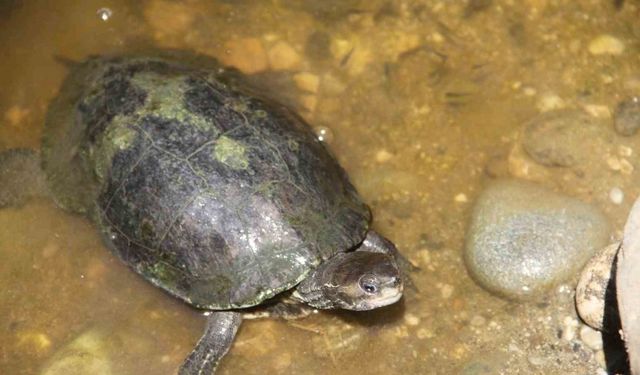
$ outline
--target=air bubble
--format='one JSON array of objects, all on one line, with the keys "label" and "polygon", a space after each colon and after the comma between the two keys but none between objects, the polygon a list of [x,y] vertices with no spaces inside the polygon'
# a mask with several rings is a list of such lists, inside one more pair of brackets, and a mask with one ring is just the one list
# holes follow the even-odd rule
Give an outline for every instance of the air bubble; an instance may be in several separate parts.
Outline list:
[{"label": "air bubble", "polygon": [[113,14],[112,10],[108,8],[104,7],[105,8],[100,8],[96,13],[101,20],[105,22],[109,20]]},{"label": "air bubble", "polygon": [[314,131],[318,140],[321,142],[326,143],[330,143],[332,142],[334,137],[332,131],[328,128],[323,126],[319,126],[314,128]]}]

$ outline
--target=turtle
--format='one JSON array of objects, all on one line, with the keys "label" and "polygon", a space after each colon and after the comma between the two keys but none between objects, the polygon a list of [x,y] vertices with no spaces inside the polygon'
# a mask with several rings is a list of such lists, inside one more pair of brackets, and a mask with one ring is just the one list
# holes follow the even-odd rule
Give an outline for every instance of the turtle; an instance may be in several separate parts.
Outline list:
[{"label": "turtle", "polygon": [[[181,366],[179,374],[212,374],[232,343],[245,311],[263,305],[305,306],[312,309],[370,310],[395,303],[403,296],[403,278],[398,264],[402,258],[394,244],[371,228],[372,213],[357,193],[343,168],[300,115],[237,78],[242,76],[208,58],[179,59],[173,53],[160,56],[130,55],[88,57],[85,61],[74,63],[57,96],[50,103],[45,122],[40,159],[50,197],[65,210],[86,214],[100,231],[108,248],[124,263],[154,285],[207,314],[205,332]],[[13,152],[14,156],[26,157],[24,152]],[[5,156],[0,162],[12,165]]]}]

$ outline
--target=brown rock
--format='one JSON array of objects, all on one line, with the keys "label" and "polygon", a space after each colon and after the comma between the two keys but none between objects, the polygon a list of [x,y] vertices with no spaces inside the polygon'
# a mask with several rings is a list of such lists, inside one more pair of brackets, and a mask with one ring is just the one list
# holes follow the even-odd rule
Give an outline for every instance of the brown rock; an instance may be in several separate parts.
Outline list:
[{"label": "brown rock", "polygon": [[260,72],[265,70],[269,67],[267,54],[264,47],[259,39],[255,38],[241,38],[227,41],[225,45],[224,55],[218,57],[224,65],[232,66],[244,73],[250,74]]},{"label": "brown rock", "polygon": [[284,41],[279,41],[270,49],[268,54],[270,66],[274,70],[296,70],[300,68],[301,60],[299,55],[291,45]]}]

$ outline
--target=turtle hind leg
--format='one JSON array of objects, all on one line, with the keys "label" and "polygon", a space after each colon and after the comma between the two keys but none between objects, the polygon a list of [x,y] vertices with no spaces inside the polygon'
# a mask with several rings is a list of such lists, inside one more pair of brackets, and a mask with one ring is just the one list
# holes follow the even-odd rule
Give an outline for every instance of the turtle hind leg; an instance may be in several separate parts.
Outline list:
[{"label": "turtle hind leg", "polygon": [[229,311],[221,311],[217,312],[213,312],[208,316],[205,331],[193,350],[185,360],[179,370],[178,375],[212,375],[221,360],[228,351],[233,341],[242,320],[242,314],[237,312]]},{"label": "turtle hind leg", "polygon": [[12,149],[6,151],[0,152],[0,207],[11,206],[18,206],[24,204],[28,199],[36,197],[43,197],[47,195],[45,176],[40,166],[40,157],[38,153],[29,149]]}]

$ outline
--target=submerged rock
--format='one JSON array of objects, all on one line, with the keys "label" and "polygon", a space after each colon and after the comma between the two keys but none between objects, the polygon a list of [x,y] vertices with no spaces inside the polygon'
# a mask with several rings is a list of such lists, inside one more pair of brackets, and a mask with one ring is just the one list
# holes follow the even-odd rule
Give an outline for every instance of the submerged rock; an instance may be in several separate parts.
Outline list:
[{"label": "submerged rock", "polygon": [[637,132],[640,127],[640,97],[632,97],[632,98],[621,102],[617,107],[615,113],[615,118],[614,123],[615,129],[620,135],[627,136],[631,136],[637,133]]},{"label": "submerged rock", "polygon": [[595,208],[576,199],[556,193],[532,183],[516,180],[498,180],[490,185],[479,197],[475,205],[468,231],[464,256],[468,270],[481,286],[495,293],[509,298],[522,299],[529,298],[574,275],[598,249],[604,246],[608,240],[609,226],[605,217]]},{"label": "submerged rock", "polygon": [[44,368],[40,375],[79,375],[92,374],[111,375],[112,371],[109,359],[106,353],[105,334],[98,330],[91,330],[82,334],[58,351]]},{"label": "submerged rock", "polygon": [[562,109],[543,113],[535,117],[524,125],[522,146],[529,156],[542,165],[551,166],[570,167],[584,162],[588,162],[600,147],[599,140],[607,137],[606,131],[607,127],[601,120],[590,116],[582,111]]}]

